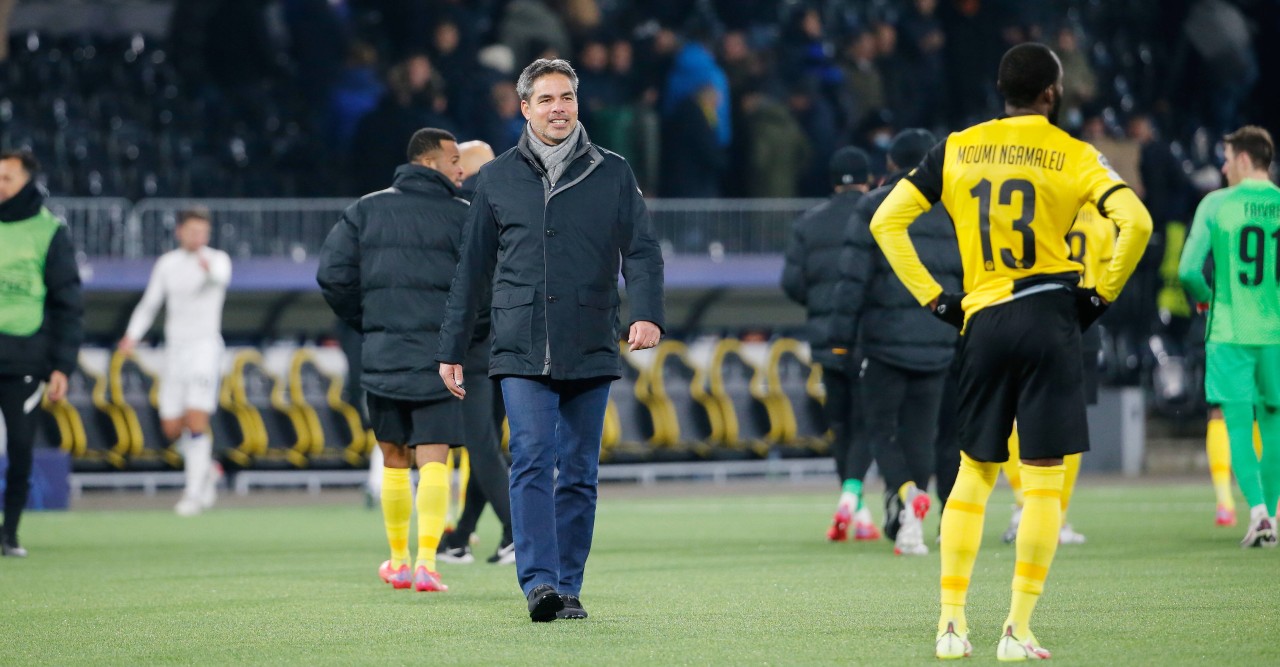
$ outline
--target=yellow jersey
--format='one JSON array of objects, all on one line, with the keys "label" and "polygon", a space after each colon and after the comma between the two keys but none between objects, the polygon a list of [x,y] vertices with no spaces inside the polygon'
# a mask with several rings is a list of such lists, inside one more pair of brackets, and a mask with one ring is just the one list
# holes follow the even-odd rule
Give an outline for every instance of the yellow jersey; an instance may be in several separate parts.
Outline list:
[{"label": "yellow jersey", "polygon": [[1091,203],[1120,226],[1121,232],[1112,260],[1098,276],[1096,287],[1104,300],[1113,301],[1139,260],[1152,227],[1149,214],[1098,150],[1049,123],[1043,115],[1024,115],[989,121],[952,134],[932,149],[919,166],[902,179],[873,217],[871,229],[896,273],[921,304],[927,304],[943,291],[919,261],[906,230],[916,215],[941,201],[954,221],[965,274],[965,319],[983,308],[1010,300],[1022,288],[1049,281],[1076,286],[1085,267],[1071,258],[1067,237],[1082,205]]},{"label": "yellow jersey", "polygon": [[1114,251],[1117,231],[1115,224],[1108,218],[1100,213],[1095,204],[1089,202],[1084,205],[1077,214],[1074,224],[1066,237],[1070,259],[1083,267],[1080,282],[1081,287],[1096,288],[1102,272],[1110,262]]}]

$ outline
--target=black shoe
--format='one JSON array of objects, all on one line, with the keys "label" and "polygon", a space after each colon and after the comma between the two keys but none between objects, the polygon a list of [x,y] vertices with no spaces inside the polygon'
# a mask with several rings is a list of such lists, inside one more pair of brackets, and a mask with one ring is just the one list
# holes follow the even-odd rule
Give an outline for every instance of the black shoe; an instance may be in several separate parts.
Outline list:
[{"label": "black shoe", "polygon": [[578,596],[570,595],[561,595],[564,603],[564,608],[556,614],[559,619],[586,619],[588,615]]},{"label": "black shoe", "polygon": [[899,495],[895,492],[886,492],[885,505],[885,510],[883,530],[884,536],[889,540],[895,540],[900,527],[900,513],[903,507]]},{"label": "black shoe", "polygon": [[491,564],[515,564],[515,551],[513,543],[508,542],[499,546],[493,555],[487,558],[487,562]]},{"label": "black shoe", "polygon": [[543,584],[534,588],[528,595],[528,609],[532,622],[548,622],[556,620],[558,614],[565,606],[564,600],[551,585]]},{"label": "black shoe", "polygon": [[437,560],[441,562],[453,564],[469,564],[474,563],[475,559],[469,546],[457,548],[447,548],[437,551]]}]

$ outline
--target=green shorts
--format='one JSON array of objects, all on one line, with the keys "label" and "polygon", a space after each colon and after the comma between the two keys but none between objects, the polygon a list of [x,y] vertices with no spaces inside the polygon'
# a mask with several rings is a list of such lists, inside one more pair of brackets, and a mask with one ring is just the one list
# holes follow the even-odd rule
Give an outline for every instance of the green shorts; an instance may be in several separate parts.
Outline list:
[{"label": "green shorts", "polygon": [[1280,345],[1258,346],[1208,342],[1206,346],[1206,369],[1205,380],[1206,398],[1210,404],[1239,403],[1280,407]]}]

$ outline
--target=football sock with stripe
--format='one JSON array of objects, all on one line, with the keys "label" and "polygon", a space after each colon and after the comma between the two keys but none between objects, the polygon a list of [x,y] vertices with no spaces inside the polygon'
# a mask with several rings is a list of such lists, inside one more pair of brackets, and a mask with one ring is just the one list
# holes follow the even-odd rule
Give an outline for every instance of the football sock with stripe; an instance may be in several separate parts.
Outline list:
[{"label": "football sock with stripe", "polygon": [[1206,450],[1211,477],[1215,493],[1217,505],[1232,510],[1236,509],[1231,484],[1231,450],[1225,421],[1220,418],[1208,420],[1206,435]]},{"label": "football sock with stripe", "polygon": [[1082,461],[1082,454],[1074,454],[1064,457],[1064,463],[1065,468],[1064,479],[1061,494],[1061,507],[1064,519],[1069,507],[1074,487],[1078,478]]},{"label": "football sock with stripe", "polygon": [[842,485],[841,504],[851,503],[850,508],[854,511],[861,510],[863,506],[862,494],[863,486],[862,480],[852,479],[845,479]]},{"label": "football sock with stripe", "polygon": [[945,632],[948,621],[954,621],[957,632],[964,633],[968,631],[965,609],[967,591],[982,537],[986,504],[1000,471],[1000,464],[975,461],[962,451],[961,463],[956,482],[943,510],[941,526],[941,612],[938,631]]},{"label": "football sock with stripe", "polygon": [[391,552],[391,563],[393,570],[409,563],[408,543],[413,507],[413,501],[409,468],[393,468],[383,467],[381,502],[386,533]]},{"label": "football sock with stripe", "polygon": [[1252,507],[1265,504],[1265,496],[1263,490],[1262,472],[1259,459],[1253,448],[1253,419],[1254,407],[1247,403],[1223,403],[1221,407],[1230,444],[1230,452],[1231,466],[1241,491],[1248,505]]},{"label": "football sock with stripe", "polygon": [[1062,521],[1062,491],[1066,466],[1033,466],[1023,465],[1021,470],[1024,487],[1024,509],[1016,540],[1016,560],[1013,580],[1010,613],[1005,626],[1013,625],[1015,637],[1024,638],[1029,631],[1031,615],[1044,588],[1044,584],[1058,545]]},{"label": "football sock with stripe", "polygon": [[448,469],[444,463],[428,463],[420,468],[420,478],[417,492],[416,503],[418,514],[418,548],[415,568],[424,565],[431,571],[436,571],[436,550],[444,530],[449,498]]}]

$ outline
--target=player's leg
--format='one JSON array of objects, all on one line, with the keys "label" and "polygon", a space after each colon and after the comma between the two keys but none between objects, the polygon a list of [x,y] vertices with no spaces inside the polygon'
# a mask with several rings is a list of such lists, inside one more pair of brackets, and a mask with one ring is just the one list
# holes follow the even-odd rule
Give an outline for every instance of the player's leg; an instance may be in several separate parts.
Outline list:
[{"label": "player's leg", "polygon": [[413,510],[413,498],[410,474],[412,452],[406,443],[410,430],[410,426],[397,401],[369,393],[367,399],[370,421],[382,456],[381,487],[380,501],[386,537],[390,551],[390,559],[383,564],[379,571],[384,581],[400,589],[408,589],[412,584],[408,543]]},{"label": "player's leg", "polygon": [[1002,464],[1002,472],[1004,473],[1014,495],[1014,502],[1011,513],[1010,524],[1002,536],[1002,540],[1007,544],[1012,544],[1016,539],[1018,529],[1021,520],[1024,502],[1022,490],[1021,470],[1020,443],[1015,422],[1015,426],[1008,440],[1009,457],[1007,461]]},{"label": "player's leg", "polygon": [[177,371],[171,354],[158,391],[158,409],[163,435],[183,459],[184,483],[183,494],[174,509],[176,513],[182,516],[193,516],[201,512],[201,505],[195,493],[197,486],[195,474],[198,464],[191,464],[190,443],[190,435],[186,430],[186,413],[188,386],[185,376]]},{"label": "player's leg", "polygon": [[896,440],[899,444],[898,449],[904,453],[909,469],[910,479],[899,491],[899,498],[918,528],[932,506],[927,492],[929,481],[934,472],[935,455],[933,450],[937,426],[937,416],[941,402],[945,373],[914,373],[909,373],[903,401],[900,407]]},{"label": "player's leg", "polygon": [[[509,466],[501,451],[500,436],[493,418],[493,382],[487,377],[479,374],[467,380],[468,394],[462,406],[467,432],[467,447],[471,464],[471,476],[464,516],[460,519],[452,547],[465,547],[473,529],[487,498],[503,527],[503,538],[498,546],[499,559],[509,563],[514,561],[514,549],[511,545],[511,531]],[[476,489],[479,502],[472,514],[472,486]]]},{"label": "player's leg", "polygon": [[[418,538],[418,545],[414,569],[414,582],[416,590],[423,592],[436,592],[448,590],[440,581],[436,564],[436,551],[444,530],[448,508],[449,486],[449,473],[446,462],[450,449],[448,444],[418,444],[414,449],[414,454],[419,471],[419,478],[416,499]],[[452,398],[443,400],[453,402]]]},{"label": "player's leg", "polygon": [[841,482],[841,491],[831,525],[827,532],[827,541],[847,541],[848,531],[853,522],[853,517],[860,505],[861,480],[850,479],[846,473],[852,438],[850,402],[851,386],[849,376],[840,368],[824,366],[822,375],[827,397],[824,403],[824,416],[833,435],[831,450],[836,472]]},{"label": "player's leg", "polygon": [[959,350],[958,389],[958,436],[961,447],[961,461],[955,483],[943,509],[940,536],[941,572],[941,607],[935,644],[935,654],[943,659],[967,656],[971,650],[967,637],[966,599],[984,528],[986,505],[1000,470],[1000,463],[1007,458],[1007,444],[1015,413],[1016,401],[1000,334],[1004,318],[1001,313],[985,311],[977,314],[970,320],[970,331],[962,340]]},{"label": "player's leg", "polygon": [[1206,451],[1211,478],[1216,498],[1216,508],[1215,523],[1220,526],[1236,526],[1236,513],[1232,483],[1230,442],[1224,418],[1220,406],[1210,405],[1206,433]]},{"label": "player's leg", "polygon": [[1085,536],[1075,530],[1066,520],[1067,514],[1082,463],[1082,454],[1074,454],[1064,457],[1064,478],[1061,496],[1062,522],[1059,538],[1059,544],[1082,544],[1086,542]]},{"label": "player's leg", "polygon": [[865,432],[865,422],[862,407],[861,380],[856,373],[848,376],[850,384],[844,408],[849,416],[848,427],[848,446],[843,475],[842,494],[847,491],[856,497],[856,508],[854,512],[854,538],[859,541],[872,541],[880,539],[880,531],[873,518],[870,507],[866,502],[864,487],[873,459],[872,449]]},{"label": "player's leg", "polygon": [[952,368],[947,372],[939,414],[937,436],[935,442],[935,456],[936,492],[942,506],[944,507],[954,486],[960,463],[960,457],[957,420],[958,398],[958,365],[954,362]]},{"label": "player's leg", "polygon": [[1260,401],[1256,409],[1256,432],[1261,442],[1261,462],[1264,490],[1264,501],[1272,515],[1273,537],[1266,546],[1273,546],[1277,543],[1275,531],[1280,531],[1280,526],[1277,522],[1280,502],[1280,345],[1266,347],[1261,350],[1257,375]]},{"label": "player's leg", "polygon": [[1206,396],[1209,401],[1221,407],[1229,442],[1232,469],[1238,485],[1250,509],[1250,517],[1242,546],[1259,546],[1273,540],[1275,533],[1270,517],[1275,508],[1268,508],[1263,488],[1262,467],[1253,446],[1254,405],[1260,401],[1259,388],[1262,383],[1260,347],[1217,343],[1206,343]]},{"label": "player's leg", "polygon": [[923,551],[922,537],[917,520],[911,517],[912,525],[900,544],[898,539],[904,517],[912,513],[905,512],[901,494],[912,480],[911,470],[901,444],[896,440],[907,387],[907,375],[897,368],[874,359],[867,359],[864,364],[859,384],[869,390],[861,392],[865,436],[885,483],[885,535],[895,541],[895,553],[927,553],[927,547]]},{"label": "player's leg", "polygon": [[0,554],[11,557],[26,557],[27,551],[19,545],[18,529],[30,490],[30,479],[33,466],[36,419],[34,412],[38,408],[43,390],[43,384],[31,376],[0,377],[0,411],[4,419],[8,464],[5,481],[3,529],[0,533]]},{"label": "player's leg", "polygon": [[213,443],[210,428],[210,413],[200,409],[188,409],[183,416],[184,429],[187,434],[186,447],[184,454],[184,464],[186,488],[183,495],[197,502],[201,510],[211,509],[216,500],[216,487],[218,474],[213,459]]},{"label": "player's leg", "polygon": [[1068,293],[1048,293],[1024,298],[1020,310],[1022,339],[1010,354],[1020,360],[1017,413],[1020,444],[1021,474],[1024,502],[1023,513],[1016,540],[1016,555],[1009,616],[1003,625],[1004,631],[996,653],[1001,660],[1042,659],[1050,655],[1040,646],[1031,629],[1031,617],[1044,588],[1059,542],[1062,524],[1062,490],[1065,479],[1064,456],[1087,451],[1089,444],[1080,334],[1074,302]]}]

